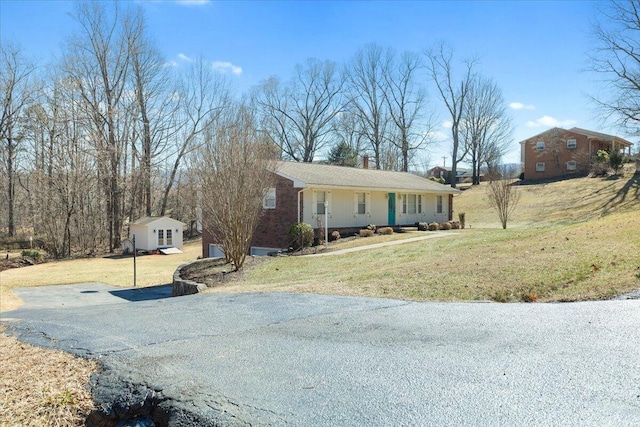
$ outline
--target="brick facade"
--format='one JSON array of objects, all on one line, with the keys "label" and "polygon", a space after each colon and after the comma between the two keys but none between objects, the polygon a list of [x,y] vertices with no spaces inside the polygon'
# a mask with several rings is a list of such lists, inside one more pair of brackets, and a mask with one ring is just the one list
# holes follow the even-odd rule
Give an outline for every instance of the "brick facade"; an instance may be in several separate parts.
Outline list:
[{"label": "brick facade", "polygon": [[[252,242],[252,246],[269,248],[288,248],[290,245],[288,234],[290,226],[298,221],[297,217],[298,213],[297,205],[299,189],[293,187],[293,181],[276,175],[275,183],[276,193],[276,209],[264,209],[260,221],[259,225],[254,234]],[[302,199],[303,195],[301,193],[300,200],[302,205]],[[301,207],[301,216],[302,214],[302,206]]]},{"label": "brick facade", "polygon": [[[587,136],[559,128],[555,128],[524,141],[524,179],[533,180],[545,179],[575,175],[584,175],[589,172],[590,160],[590,142]],[[596,152],[600,148],[598,143],[593,143],[592,145]],[[575,140],[575,148],[572,144],[571,140]]]},{"label": "brick facade", "polygon": [[[258,226],[253,236],[251,247],[280,249],[290,247],[288,236],[289,227],[298,221],[297,216],[297,209],[298,189],[293,187],[293,181],[279,176],[275,174],[276,202],[276,209],[263,209]],[[215,243],[215,239],[207,229],[205,217],[202,238],[202,251],[203,257],[209,257],[209,244]],[[303,194],[300,195],[301,207],[301,216],[302,214],[302,202]]]}]

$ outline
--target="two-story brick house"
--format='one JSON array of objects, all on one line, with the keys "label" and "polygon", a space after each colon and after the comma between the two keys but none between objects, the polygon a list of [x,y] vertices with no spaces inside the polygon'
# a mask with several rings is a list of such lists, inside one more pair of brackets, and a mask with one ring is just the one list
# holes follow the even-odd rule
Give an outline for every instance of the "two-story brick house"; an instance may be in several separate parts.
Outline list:
[{"label": "two-story brick house", "polygon": [[[453,195],[461,193],[457,189],[408,173],[329,165],[279,161],[276,165],[273,188],[267,189],[263,203],[263,211],[251,244],[251,254],[260,255],[290,247],[291,243],[288,233],[290,225],[299,222],[306,222],[317,230],[322,229],[326,221],[330,233],[335,229],[345,236],[371,224],[379,226],[392,226],[413,225],[417,222],[444,222],[453,218]],[[219,256],[220,252],[205,226],[203,232],[203,256]]]},{"label": "two-story brick house", "polygon": [[591,162],[599,150],[614,150],[627,151],[630,155],[632,143],[622,138],[615,136],[574,127],[568,130],[556,127],[546,131],[520,142],[521,148],[521,161],[523,165],[524,178],[528,180],[546,179],[576,175],[588,174]]}]

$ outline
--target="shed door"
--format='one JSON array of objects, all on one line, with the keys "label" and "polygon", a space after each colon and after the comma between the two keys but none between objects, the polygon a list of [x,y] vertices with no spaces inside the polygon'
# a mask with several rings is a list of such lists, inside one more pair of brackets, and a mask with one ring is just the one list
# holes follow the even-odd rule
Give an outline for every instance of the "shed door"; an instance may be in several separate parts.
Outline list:
[{"label": "shed door", "polygon": [[388,196],[388,225],[395,225],[396,211],[396,200],[395,193],[389,193]]}]

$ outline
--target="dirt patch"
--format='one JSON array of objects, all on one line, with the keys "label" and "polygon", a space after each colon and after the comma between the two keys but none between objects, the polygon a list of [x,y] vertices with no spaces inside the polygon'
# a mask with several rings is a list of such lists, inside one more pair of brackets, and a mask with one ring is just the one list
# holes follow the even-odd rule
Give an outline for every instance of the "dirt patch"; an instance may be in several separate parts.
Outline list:
[{"label": "dirt patch", "polygon": [[96,362],[80,359],[61,351],[38,348],[23,343],[0,332],[0,391],[0,426],[84,426],[86,418],[95,406],[87,386],[90,376],[97,368]]},{"label": "dirt patch", "polygon": [[185,280],[189,280],[207,285],[207,287],[215,287],[219,286],[242,279],[246,271],[254,268],[261,263],[267,260],[270,257],[247,257],[242,270],[235,272],[232,264],[226,263],[224,259],[217,258],[204,260],[192,263],[182,268],[180,273],[180,277]]}]

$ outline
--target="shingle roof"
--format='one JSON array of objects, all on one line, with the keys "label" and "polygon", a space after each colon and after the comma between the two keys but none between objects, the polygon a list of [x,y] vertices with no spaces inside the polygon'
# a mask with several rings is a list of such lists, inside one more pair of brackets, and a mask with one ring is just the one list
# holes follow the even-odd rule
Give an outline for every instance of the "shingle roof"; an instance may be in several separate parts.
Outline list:
[{"label": "shingle roof", "polygon": [[131,222],[131,224],[142,225],[147,225],[156,221],[164,218],[181,223],[181,224],[186,225],[180,221],[174,219],[169,217],[163,216],[144,216],[146,217],[142,217],[135,221]]},{"label": "shingle roof", "polygon": [[459,190],[435,182],[410,173],[365,169],[341,166],[306,163],[279,161],[276,173],[284,177],[298,182],[305,187],[316,187],[349,188],[388,191],[392,192],[411,191],[418,191],[434,193],[449,193],[458,194]]},{"label": "shingle roof", "polygon": [[[592,138],[607,142],[615,141],[626,147],[634,144],[633,143],[617,136],[597,132],[575,127],[572,128],[567,131],[587,136],[588,138]],[[535,135],[526,139],[527,140],[520,141],[520,144],[522,144],[529,140],[531,140],[553,131],[561,132],[567,130],[557,127],[555,127]]]},{"label": "shingle roof", "polygon": [[598,139],[604,141],[615,141],[620,142],[624,145],[633,145],[632,143],[622,138],[612,135],[602,133],[583,129],[575,127],[568,130],[576,133],[582,134],[590,138]]}]

